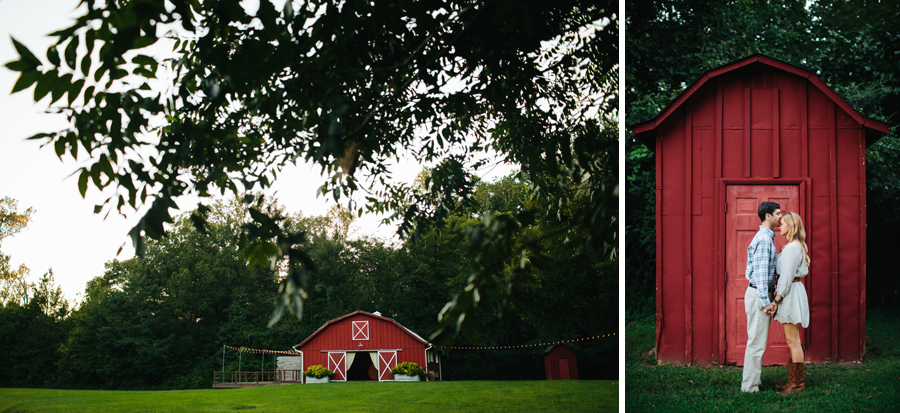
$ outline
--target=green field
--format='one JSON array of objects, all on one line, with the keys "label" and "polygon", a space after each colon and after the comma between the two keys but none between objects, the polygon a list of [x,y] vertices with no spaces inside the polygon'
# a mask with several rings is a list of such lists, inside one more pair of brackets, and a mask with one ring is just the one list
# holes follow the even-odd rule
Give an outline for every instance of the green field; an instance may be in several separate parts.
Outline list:
[{"label": "green field", "polygon": [[601,412],[618,410],[618,381],[447,381],[443,382],[397,383],[359,382],[319,384],[297,384],[239,389],[168,391],[123,391],[28,389],[0,389],[0,412],[129,412],[152,411],[342,411],[382,412],[439,411]]},{"label": "green field", "polygon": [[677,412],[727,411],[734,412],[754,411],[777,412],[900,412],[900,317],[896,312],[870,309],[867,313],[866,326],[866,353],[861,363],[811,363],[806,365],[806,390],[790,396],[780,396],[773,391],[773,385],[787,382],[786,367],[764,367],[762,375],[763,389],[760,393],[746,394],[740,392],[741,367],[720,365],[687,367],[689,366],[656,365],[654,354],[655,318],[629,321],[626,326],[626,340],[625,407],[628,412],[654,411]]}]

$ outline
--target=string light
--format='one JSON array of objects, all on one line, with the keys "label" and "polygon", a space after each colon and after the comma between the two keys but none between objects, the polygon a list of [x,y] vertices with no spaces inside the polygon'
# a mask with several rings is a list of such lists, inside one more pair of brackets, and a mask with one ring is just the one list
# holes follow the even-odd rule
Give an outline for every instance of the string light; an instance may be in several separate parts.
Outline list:
[{"label": "string light", "polygon": [[[586,341],[615,336],[616,333],[609,334],[552,342],[529,344],[510,346],[489,346],[475,347],[471,346],[463,347],[438,347],[436,348],[460,350],[486,350],[509,349],[527,348],[536,347],[541,347],[560,344]],[[288,351],[261,349],[256,349],[244,347],[239,348],[225,345],[226,348],[243,353],[266,354],[299,355],[294,351]]]},{"label": "string light", "polygon": [[243,353],[264,354],[271,354],[294,355],[299,355],[299,353],[292,351],[271,350],[265,349],[256,349],[244,347],[238,348],[226,345],[224,347],[229,349]]},{"label": "string light", "polygon": [[442,349],[465,350],[485,350],[508,349],[513,349],[535,347],[542,347],[552,345],[585,341],[592,340],[614,336],[617,334],[615,333],[608,334],[561,341],[534,344],[530,344],[511,346],[503,346],[465,347],[437,347]]}]

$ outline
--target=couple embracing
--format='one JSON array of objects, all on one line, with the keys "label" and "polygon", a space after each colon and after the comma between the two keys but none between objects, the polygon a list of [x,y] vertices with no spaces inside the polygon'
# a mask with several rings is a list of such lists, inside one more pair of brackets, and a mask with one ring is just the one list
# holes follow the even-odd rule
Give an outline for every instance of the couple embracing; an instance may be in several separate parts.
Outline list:
[{"label": "couple embracing", "polygon": [[[762,361],[772,317],[782,324],[791,356],[788,365],[788,384],[776,386],[783,396],[803,390],[805,386],[804,355],[800,340],[800,326],[807,327],[809,323],[809,308],[807,295],[801,280],[807,275],[810,262],[806,239],[806,232],[800,216],[795,212],[786,212],[782,215],[779,204],[771,202],[762,202],[757,210],[761,221],[759,230],[748,247],[746,276],[750,283],[745,295],[745,309],[747,317],[748,340],[745,352],[741,390],[745,392],[759,392]],[[777,254],[774,242],[775,228],[779,228],[781,236],[785,237],[785,247]]]}]

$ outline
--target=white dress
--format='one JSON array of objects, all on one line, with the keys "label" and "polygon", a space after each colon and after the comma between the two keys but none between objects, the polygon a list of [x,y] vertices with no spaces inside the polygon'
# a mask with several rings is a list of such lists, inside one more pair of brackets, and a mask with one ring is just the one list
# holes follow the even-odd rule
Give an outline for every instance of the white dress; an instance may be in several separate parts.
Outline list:
[{"label": "white dress", "polygon": [[803,282],[793,282],[793,278],[808,276],[808,268],[802,246],[797,242],[789,242],[777,257],[776,270],[779,276],[775,294],[780,294],[783,298],[777,309],[775,320],[784,323],[795,324],[799,323],[805,328],[809,323],[809,307],[807,294]]}]

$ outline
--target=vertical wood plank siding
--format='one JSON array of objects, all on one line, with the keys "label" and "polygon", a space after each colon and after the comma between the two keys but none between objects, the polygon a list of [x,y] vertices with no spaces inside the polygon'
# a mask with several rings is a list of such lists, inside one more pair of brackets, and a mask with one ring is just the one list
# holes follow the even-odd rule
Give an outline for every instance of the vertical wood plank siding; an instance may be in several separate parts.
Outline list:
[{"label": "vertical wood plank siding", "polygon": [[[726,358],[727,341],[726,326],[735,311],[725,310],[726,232],[725,190],[731,185],[792,185],[798,188],[800,212],[807,229],[812,265],[804,284],[810,298],[811,324],[803,333],[809,361],[859,360],[864,351],[865,295],[865,191],[865,148],[887,133],[888,125],[862,116],[811,72],[765,56],[755,55],[712,70],[702,75],[653,120],[634,126],[635,135],[656,153],[657,309],[657,355],[660,363],[697,364],[737,362]],[[397,345],[413,345],[397,337]]]}]

